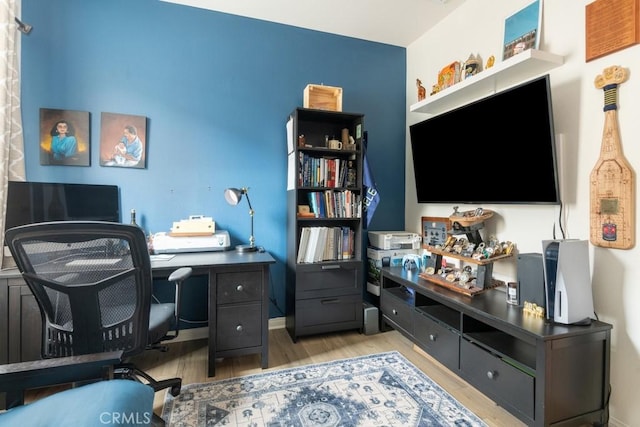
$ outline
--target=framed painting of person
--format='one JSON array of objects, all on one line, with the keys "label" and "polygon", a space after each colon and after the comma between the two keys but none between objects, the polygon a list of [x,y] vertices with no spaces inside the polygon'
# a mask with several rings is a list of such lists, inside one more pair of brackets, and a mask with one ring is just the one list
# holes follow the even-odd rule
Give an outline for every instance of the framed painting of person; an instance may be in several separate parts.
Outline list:
[{"label": "framed painting of person", "polygon": [[40,108],[40,165],[90,166],[90,113],[82,111]]},{"label": "framed painting of person", "polygon": [[101,116],[100,147],[100,162],[101,166],[114,167],[138,168],[143,169],[146,167],[146,149],[147,145],[146,136],[147,131],[146,126],[148,119],[144,116],[102,112]]}]

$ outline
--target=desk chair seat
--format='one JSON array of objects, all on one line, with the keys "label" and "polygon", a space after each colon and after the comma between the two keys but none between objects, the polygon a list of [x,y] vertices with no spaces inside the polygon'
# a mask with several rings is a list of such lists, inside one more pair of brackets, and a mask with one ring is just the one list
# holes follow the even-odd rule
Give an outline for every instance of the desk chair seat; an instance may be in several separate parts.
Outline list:
[{"label": "desk chair seat", "polygon": [[53,426],[80,427],[106,425],[131,426],[151,425],[153,418],[153,411],[154,389],[140,382],[118,379],[113,380],[101,381],[65,390],[27,404],[18,406],[0,414],[0,425],[28,427]]},{"label": "desk chair seat", "polygon": [[151,305],[149,324],[149,345],[152,347],[158,343],[162,342],[168,332],[174,328],[174,321],[175,305],[172,303],[155,303]]},{"label": "desk chair seat", "polygon": [[[5,242],[9,247],[16,263],[39,306],[43,323],[41,352],[43,359],[122,350],[124,359],[139,354],[150,347],[166,349],[162,342],[177,337],[181,289],[182,283],[191,273],[191,268],[184,267],[174,271],[168,279],[176,283],[175,303],[152,304],[152,269],[145,235],[139,227],[125,224],[89,221],[37,223],[13,228],[5,232]],[[157,381],[126,361],[115,369],[115,377],[145,381],[156,391],[167,387],[174,396],[180,394],[181,378]]]},{"label": "desk chair seat", "polygon": [[[121,363],[122,351],[113,352],[65,357],[0,365],[0,408],[9,409],[5,412],[0,411],[0,426],[40,427],[49,426],[121,426],[162,425],[153,414],[154,389],[149,386],[135,381],[113,379],[113,367]],[[30,390],[59,385],[75,384],[75,387],[39,398],[30,403],[25,404],[25,393]]]}]

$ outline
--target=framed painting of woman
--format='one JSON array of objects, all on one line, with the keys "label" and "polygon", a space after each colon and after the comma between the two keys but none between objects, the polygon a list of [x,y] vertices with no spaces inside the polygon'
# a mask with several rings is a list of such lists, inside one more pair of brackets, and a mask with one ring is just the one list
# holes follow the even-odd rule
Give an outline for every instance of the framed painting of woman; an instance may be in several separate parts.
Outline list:
[{"label": "framed painting of woman", "polygon": [[40,165],[90,166],[90,113],[82,111],[40,108]]}]

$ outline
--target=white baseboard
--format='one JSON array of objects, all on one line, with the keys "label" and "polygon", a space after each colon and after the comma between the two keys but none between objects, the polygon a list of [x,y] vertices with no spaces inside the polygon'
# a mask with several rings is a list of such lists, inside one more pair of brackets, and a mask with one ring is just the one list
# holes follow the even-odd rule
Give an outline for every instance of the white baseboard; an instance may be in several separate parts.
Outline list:
[{"label": "white baseboard", "polygon": [[[177,338],[170,342],[181,342],[195,340],[204,339],[208,338],[208,327],[200,327],[198,328],[182,329],[179,334]],[[280,317],[276,318],[269,318],[269,330],[276,329],[280,329],[285,327],[285,317]]]}]

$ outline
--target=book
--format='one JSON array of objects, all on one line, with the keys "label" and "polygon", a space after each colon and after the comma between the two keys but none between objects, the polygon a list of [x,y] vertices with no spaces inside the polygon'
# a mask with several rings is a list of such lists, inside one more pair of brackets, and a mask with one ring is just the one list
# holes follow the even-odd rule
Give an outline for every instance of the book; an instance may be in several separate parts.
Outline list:
[{"label": "book", "polygon": [[297,257],[297,263],[303,263],[305,258],[310,232],[310,227],[303,227],[301,230],[300,242]]},{"label": "book", "polygon": [[351,254],[352,254],[351,248],[352,246],[351,239],[352,241],[352,232],[349,227],[343,226],[342,229],[342,259],[346,260],[352,258]]},{"label": "book", "polygon": [[327,237],[327,233],[328,227],[318,227],[318,238],[316,243],[314,256],[312,262],[320,262],[323,260],[323,256],[326,244]]},{"label": "book", "polygon": [[308,241],[307,246],[305,253],[304,260],[305,263],[314,263],[315,249],[317,245],[319,234],[319,227],[311,227]]}]

